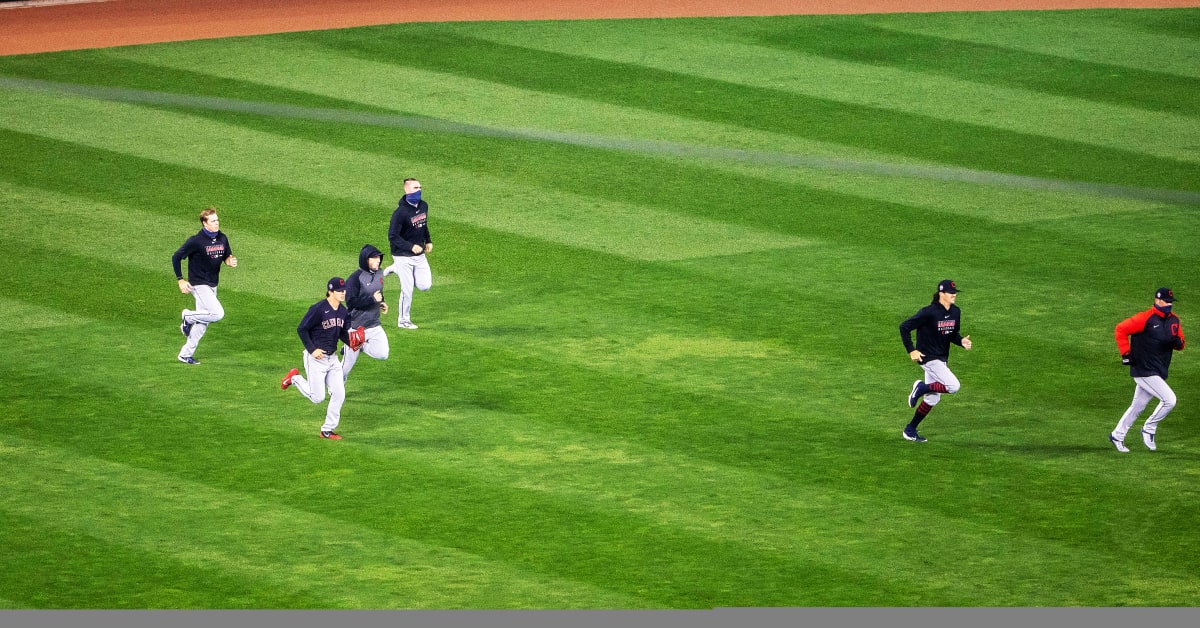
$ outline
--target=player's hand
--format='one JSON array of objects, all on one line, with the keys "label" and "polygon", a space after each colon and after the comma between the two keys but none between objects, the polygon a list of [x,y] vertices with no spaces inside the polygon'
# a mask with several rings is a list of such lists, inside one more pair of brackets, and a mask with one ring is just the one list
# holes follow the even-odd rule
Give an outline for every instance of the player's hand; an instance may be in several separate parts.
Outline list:
[{"label": "player's hand", "polygon": [[318,348],[312,352],[313,358],[319,361],[324,359],[325,355],[326,355],[323,349]]},{"label": "player's hand", "polygon": [[431,252],[433,247],[433,243],[429,242],[427,243],[426,243],[424,248],[424,252],[427,253]]},{"label": "player's hand", "polygon": [[422,254],[423,250],[423,249],[420,245],[414,244],[411,249],[412,253],[416,255]]},{"label": "player's hand", "polygon": [[383,301],[383,296],[381,292],[382,291],[376,291],[373,295],[374,300],[378,303],[382,303]]},{"label": "player's hand", "polygon": [[193,288],[187,280],[183,279],[179,279],[178,284],[182,294],[188,294],[192,292]]},{"label": "player's hand", "polygon": [[915,362],[920,362],[924,358],[924,354],[918,350],[912,350],[909,354],[911,360]]},{"label": "player's hand", "polygon": [[234,256],[230,256],[226,258],[225,262],[229,267],[234,268],[238,266],[238,259]]},{"label": "player's hand", "polygon": [[384,302],[380,301],[380,313],[386,315],[388,312],[388,305]]},{"label": "player's hand", "polygon": [[1130,353],[1126,353],[1121,356],[1121,363],[1127,366],[1132,364],[1132,358]]},{"label": "player's hand", "polygon": [[964,349],[969,350],[972,348],[972,342],[970,339],[969,335],[962,337],[961,345]]}]

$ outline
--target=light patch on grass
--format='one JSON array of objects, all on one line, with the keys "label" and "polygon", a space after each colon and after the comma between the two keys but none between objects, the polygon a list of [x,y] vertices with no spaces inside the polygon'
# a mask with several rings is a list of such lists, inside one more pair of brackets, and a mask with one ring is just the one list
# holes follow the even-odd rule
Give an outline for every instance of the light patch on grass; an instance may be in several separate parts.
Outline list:
[{"label": "light patch on grass", "polygon": [[[411,160],[363,153],[271,134],[184,114],[149,110],[135,105],[28,93],[14,93],[14,110],[45,108],[55,110],[55,116],[0,116],[0,125],[11,129],[189,167],[284,186],[334,198],[374,203],[394,190],[396,173],[418,169]],[[428,191],[447,190],[436,206],[442,220],[454,220],[518,235],[523,239],[539,239],[640,260],[680,260],[804,246],[812,243],[802,238],[618,202],[598,200],[550,189],[513,189],[503,178],[426,165],[420,167],[423,179],[439,182]],[[305,259],[291,249],[274,246],[261,252],[288,260]],[[235,233],[231,226],[230,237],[236,254],[242,245],[232,241]],[[235,154],[226,150],[230,144],[240,148]]]},{"label": "light patch on grass", "polygon": [[742,359],[777,359],[791,356],[791,351],[774,345],[771,341],[742,341],[720,336],[688,337],[670,334],[654,334],[633,344],[624,345],[614,342],[611,337],[554,339],[558,353],[582,364],[636,365],[635,369],[653,373],[658,365],[695,359],[705,360]]},{"label": "light patch on grass", "polygon": [[[51,308],[0,297],[0,332],[18,332],[25,330],[65,327],[88,323],[93,321],[93,319]],[[0,194],[3,194],[2,187],[0,185]],[[4,450],[0,446],[0,454]]]},{"label": "light patch on grass", "polygon": [[527,445],[532,443],[533,439],[528,438],[517,441],[528,444],[520,448],[502,445],[488,451],[483,455],[514,465],[542,466],[556,464],[592,464],[621,465],[642,464],[642,458],[633,455],[627,450],[610,446],[585,447],[579,444],[567,444],[553,450],[533,450]]},{"label": "light patch on grass", "polygon": [[642,361],[674,360],[682,358],[739,358],[762,359],[782,357],[791,353],[764,341],[740,341],[717,336],[699,338],[660,334],[655,334],[640,342],[629,351],[621,355],[621,360]]}]

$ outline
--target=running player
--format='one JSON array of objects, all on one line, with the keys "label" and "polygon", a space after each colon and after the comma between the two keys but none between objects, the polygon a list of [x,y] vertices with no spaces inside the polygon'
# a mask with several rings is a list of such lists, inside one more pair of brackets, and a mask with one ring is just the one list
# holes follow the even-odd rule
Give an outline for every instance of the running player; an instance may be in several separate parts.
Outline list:
[{"label": "running player", "polygon": [[421,183],[416,179],[407,177],[404,181],[404,194],[391,218],[388,233],[389,244],[394,263],[384,270],[384,275],[395,273],[401,281],[401,294],[399,302],[398,327],[405,329],[418,329],[417,325],[413,324],[410,317],[410,312],[414,286],[421,291],[428,291],[432,284],[431,270],[425,255],[433,249],[427,224],[428,204],[421,199]]},{"label": "running player", "polygon": [[[942,394],[955,394],[960,388],[959,380],[948,368],[949,347],[952,342],[970,351],[972,344],[969,336],[960,335],[961,312],[956,304],[958,290],[954,281],[947,279],[940,282],[931,303],[903,322],[899,328],[903,343],[911,360],[921,365],[925,373],[925,379],[914,382],[908,400],[908,406],[917,408],[913,417],[901,434],[907,441],[926,442],[926,438],[918,434],[917,427],[939,401]],[[914,329],[918,335],[915,347],[910,334]]]},{"label": "running player", "polygon": [[348,310],[343,304],[346,294],[345,281],[337,276],[328,281],[326,298],[311,306],[297,327],[297,332],[305,348],[303,359],[306,376],[300,376],[298,369],[292,368],[281,382],[281,389],[285,390],[293,385],[305,397],[314,403],[320,403],[325,400],[327,385],[329,390],[329,401],[325,421],[320,430],[320,437],[328,439],[341,440],[341,436],[334,432],[340,421],[340,414],[345,396],[344,381],[341,364],[336,353],[338,340],[348,344],[352,341],[346,325]]},{"label": "running player", "polygon": [[[190,238],[172,255],[172,263],[180,291],[185,294],[191,293],[195,301],[195,310],[182,309],[180,330],[187,340],[176,357],[181,362],[191,365],[200,364],[193,357],[200,340],[204,335],[208,325],[222,319],[224,315],[223,307],[217,299],[217,289],[222,262],[232,268],[238,265],[237,258],[233,256],[227,236],[220,229],[220,223],[216,208],[208,207],[200,213],[201,230]],[[188,260],[188,279],[184,279],[181,265],[184,258]]]},{"label": "running player", "polygon": [[358,350],[343,346],[343,376],[346,380],[361,352],[365,352],[368,356],[380,360],[387,360],[389,355],[389,341],[381,323],[380,316],[387,313],[388,309],[383,293],[383,275],[380,270],[383,253],[373,245],[367,244],[360,250],[359,267],[347,278],[346,304],[349,310],[351,328],[365,329],[362,346]]},{"label": "running player", "polygon": [[1133,401],[1109,436],[1109,440],[1119,452],[1126,453],[1130,451],[1122,441],[1152,398],[1160,399],[1158,405],[1144,423],[1141,432],[1145,446],[1152,451],[1156,450],[1157,426],[1176,406],[1176,395],[1166,381],[1173,352],[1183,350],[1185,342],[1179,319],[1172,311],[1175,296],[1170,288],[1161,288],[1155,292],[1153,307],[1121,322],[1115,327],[1115,339],[1124,364],[1128,365],[1135,384]]}]

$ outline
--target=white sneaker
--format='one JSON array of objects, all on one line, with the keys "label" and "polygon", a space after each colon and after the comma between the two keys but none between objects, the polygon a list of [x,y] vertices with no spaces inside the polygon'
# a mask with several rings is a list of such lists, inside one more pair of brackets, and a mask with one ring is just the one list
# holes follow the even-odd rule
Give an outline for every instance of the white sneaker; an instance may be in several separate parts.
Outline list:
[{"label": "white sneaker", "polygon": [[409,321],[401,321],[397,324],[399,328],[408,329],[413,329],[411,330],[419,329],[417,325]]},{"label": "white sneaker", "polygon": [[386,277],[390,274],[394,274],[395,272],[394,268],[394,264],[383,269],[382,277]]},{"label": "white sneaker", "polygon": [[1155,434],[1142,430],[1142,435],[1144,443],[1147,448],[1152,451],[1156,451]]},{"label": "white sneaker", "polygon": [[1122,453],[1126,453],[1130,452],[1130,448],[1126,447],[1122,440],[1117,440],[1114,436],[1110,434],[1109,441],[1115,446],[1116,450]]}]

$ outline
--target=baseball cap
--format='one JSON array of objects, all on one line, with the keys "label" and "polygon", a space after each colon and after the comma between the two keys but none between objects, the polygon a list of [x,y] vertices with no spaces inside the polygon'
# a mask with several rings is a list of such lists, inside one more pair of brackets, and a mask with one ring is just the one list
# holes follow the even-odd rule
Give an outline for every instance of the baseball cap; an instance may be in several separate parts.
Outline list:
[{"label": "baseball cap", "polygon": [[1175,298],[1173,292],[1170,288],[1163,287],[1157,290],[1155,296],[1156,299],[1160,299],[1167,302],[1174,302]]},{"label": "baseball cap", "polygon": [[954,281],[949,279],[946,279],[941,281],[938,285],[938,292],[943,292],[953,294],[959,292]]},{"label": "baseball cap", "polygon": [[346,291],[345,283],[344,279],[338,277],[334,277],[329,280],[327,289],[330,291]]}]

